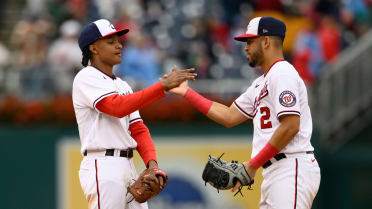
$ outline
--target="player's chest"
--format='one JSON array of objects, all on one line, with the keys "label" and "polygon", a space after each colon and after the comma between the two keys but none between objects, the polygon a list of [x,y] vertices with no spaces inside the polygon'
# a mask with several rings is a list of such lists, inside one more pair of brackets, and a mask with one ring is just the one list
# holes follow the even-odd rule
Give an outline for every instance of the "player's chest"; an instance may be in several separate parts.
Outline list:
[{"label": "player's chest", "polygon": [[262,81],[255,84],[253,92],[253,110],[255,114],[258,112],[259,112],[259,108],[261,107],[270,105],[270,98],[269,85],[268,81]]},{"label": "player's chest", "polygon": [[254,90],[253,111],[254,115],[253,122],[255,125],[255,129],[258,129],[264,132],[271,131],[273,126],[273,120],[276,120],[271,116],[275,115],[271,112],[273,112],[273,106],[271,101],[271,97],[269,89],[269,85],[271,85],[266,81],[262,81],[264,82],[257,83],[255,86]]}]

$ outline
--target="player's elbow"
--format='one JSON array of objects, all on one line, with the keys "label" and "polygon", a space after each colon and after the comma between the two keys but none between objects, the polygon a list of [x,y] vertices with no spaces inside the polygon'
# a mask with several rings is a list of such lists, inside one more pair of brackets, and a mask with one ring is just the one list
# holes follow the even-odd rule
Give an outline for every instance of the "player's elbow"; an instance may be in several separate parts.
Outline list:
[{"label": "player's elbow", "polygon": [[233,117],[227,117],[223,120],[222,125],[223,125],[227,128],[230,128],[235,126],[241,123],[238,121]]},{"label": "player's elbow", "polygon": [[298,126],[294,125],[289,127],[289,131],[294,135],[296,135],[299,131],[300,129],[298,124]]},{"label": "player's elbow", "polygon": [[222,125],[227,128],[230,128],[236,125],[230,121],[224,121],[224,123]]},{"label": "player's elbow", "polygon": [[298,120],[298,123],[297,121],[293,121],[293,122],[287,124],[287,131],[293,135],[295,135],[299,132],[300,128],[300,124]]}]

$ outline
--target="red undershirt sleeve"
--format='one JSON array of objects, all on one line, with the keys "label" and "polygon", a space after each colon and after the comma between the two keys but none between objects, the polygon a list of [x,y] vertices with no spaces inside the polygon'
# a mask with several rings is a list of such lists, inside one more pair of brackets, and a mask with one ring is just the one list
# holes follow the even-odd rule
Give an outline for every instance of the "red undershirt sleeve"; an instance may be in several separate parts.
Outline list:
[{"label": "red undershirt sleeve", "polygon": [[147,127],[141,120],[130,125],[129,129],[131,133],[132,138],[137,142],[137,150],[139,153],[144,162],[146,167],[148,166],[148,162],[152,160],[156,161],[157,162],[156,156],[156,152],[155,147],[148,128]]},{"label": "red undershirt sleeve", "polygon": [[140,109],[157,100],[165,96],[164,90],[160,82],[157,83],[147,88],[132,94],[124,95],[120,95],[116,94],[108,96],[101,100],[96,104],[96,108],[100,111],[109,115],[120,118],[124,117],[130,114],[135,111]]}]

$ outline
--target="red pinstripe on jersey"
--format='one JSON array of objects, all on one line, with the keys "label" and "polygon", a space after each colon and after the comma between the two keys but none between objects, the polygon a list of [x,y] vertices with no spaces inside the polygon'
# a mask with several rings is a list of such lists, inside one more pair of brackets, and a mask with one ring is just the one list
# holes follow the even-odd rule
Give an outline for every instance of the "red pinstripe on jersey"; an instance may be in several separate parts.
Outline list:
[{"label": "red pinstripe on jersey", "polygon": [[295,179],[295,192],[294,205],[294,209],[296,209],[297,201],[297,184],[298,170],[298,160],[296,157],[296,164]]},{"label": "red pinstripe on jersey", "polygon": [[98,171],[97,160],[95,160],[95,164],[96,176],[96,186],[98,198],[98,209],[102,208],[100,206],[100,197],[99,186],[98,175]]}]

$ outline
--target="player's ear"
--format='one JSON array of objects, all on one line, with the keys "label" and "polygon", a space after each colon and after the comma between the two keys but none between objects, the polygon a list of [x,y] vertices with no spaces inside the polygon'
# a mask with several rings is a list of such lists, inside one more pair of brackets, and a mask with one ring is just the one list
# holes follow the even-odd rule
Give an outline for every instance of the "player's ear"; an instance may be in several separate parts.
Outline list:
[{"label": "player's ear", "polygon": [[264,48],[268,48],[269,47],[271,43],[270,42],[271,40],[269,36],[265,36],[262,38],[264,38],[263,42],[263,46]]},{"label": "player's ear", "polygon": [[97,46],[95,44],[91,44],[89,47],[89,49],[92,53],[93,54],[98,54]]}]

